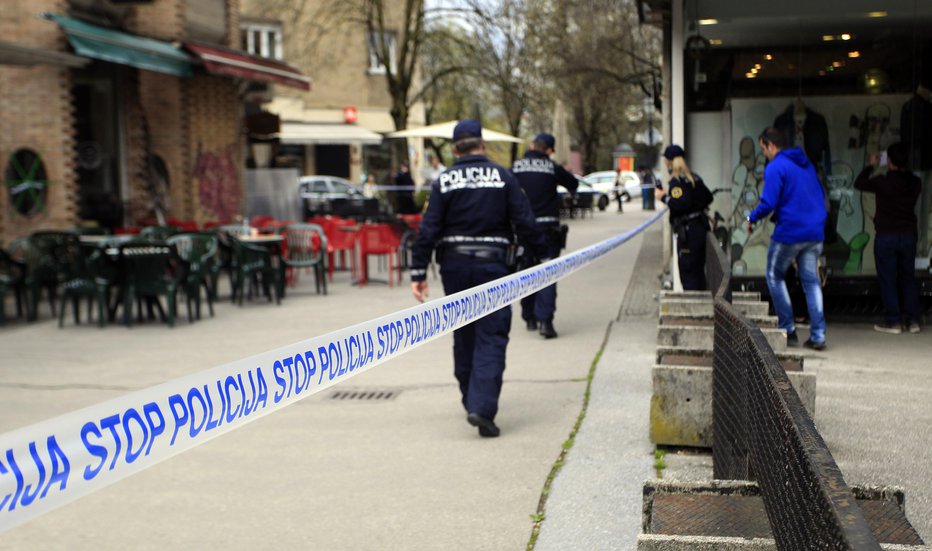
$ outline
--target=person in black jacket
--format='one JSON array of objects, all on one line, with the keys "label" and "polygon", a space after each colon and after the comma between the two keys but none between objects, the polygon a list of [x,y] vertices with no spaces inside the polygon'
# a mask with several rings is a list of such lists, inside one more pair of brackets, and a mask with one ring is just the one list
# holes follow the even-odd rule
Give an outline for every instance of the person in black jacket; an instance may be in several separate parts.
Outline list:
[{"label": "person in black jacket", "polygon": [[[549,250],[536,226],[530,205],[513,174],[486,158],[480,123],[474,120],[465,120],[457,123],[453,133],[455,163],[432,184],[429,202],[415,241],[410,272],[414,297],[421,302],[427,297],[426,271],[432,251],[437,248],[444,293],[450,295],[500,278],[509,274],[506,258],[514,233],[542,260]],[[468,421],[484,437],[497,437],[500,432],[494,421],[498,408],[511,321],[511,307],[507,306],[454,331],[454,373],[459,385]]]},{"label": "person in black jacket", "polygon": [[[875,331],[896,334],[902,333],[901,324],[904,320],[909,333],[920,333],[919,295],[915,275],[915,260],[917,249],[917,219],[914,209],[921,192],[921,180],[905,169],[908,159],[908,151],[905,145],[898,142],[887,148],[887,173],[871,179],[871,173],[879,166],[880,156],[875,154],[870,157],[870,166],[865,167],[855,181],[854,186],[858,191],[876,193],[876,212],[874,217],[876,232],[874,244],[875,262],[884,310],[884,323],[875,325]],[[903,302],[902,313],[906,319],[901,319],[900,296]]]},{"label": "person in black jacket", "polygon": [[663,154],[667,168],[672,176],[666,192],[661,189],[655,190],[655,197],[666,204],[670,210],[670,221],[676,237],[680,281],[684,290],[706,290],[705,261],[706,233],[709,228],[708,218],[705,212],[713,198],[711,193],[700,178],[691,172],[685,161],[685,152],[679,145],[671,145],[666,148]]},{"label": "person in black jacket", "polygon": [[[543,235],[548,247],[547,258],[557,257],[563,245],[563,236],[560,226],[559,212],[561,199],[557,190],[557,185],[562,185],[573,195],[578,187],[577,179],[561,166],[550,159],[555,147],[555,137],[547,133],[541,133],[537,135],[522,159],[516,160],[511,169],[529,200],[538,227]],[[553,284],[521,300],[522,317],[529,331],[538,330],[545,339],[552,339],[558,336],[553,326],[553,320],[556,307],[556,284]]]},{"label": "person in black jacket", "polygon": [[415,184],[410,173],[409,163],[403,160],[400,165],[399,171],[396,175],[394,184],[398,189],[395,190],[396,204],[396,213],[401,214],[416,214],[418,211],[413,197]]}]

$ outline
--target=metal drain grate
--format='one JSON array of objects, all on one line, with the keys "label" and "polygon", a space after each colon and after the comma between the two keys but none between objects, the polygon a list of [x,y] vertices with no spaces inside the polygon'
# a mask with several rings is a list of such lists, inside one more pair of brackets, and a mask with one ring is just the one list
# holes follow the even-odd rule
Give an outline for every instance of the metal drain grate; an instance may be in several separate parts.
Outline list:
[{"label": "metal drain grate", "polygon": [[400,394],[400,390],[386,390],[338,390],[333,392],[330,396],[330,400],[353,401],[379,401],[392,400]]}]

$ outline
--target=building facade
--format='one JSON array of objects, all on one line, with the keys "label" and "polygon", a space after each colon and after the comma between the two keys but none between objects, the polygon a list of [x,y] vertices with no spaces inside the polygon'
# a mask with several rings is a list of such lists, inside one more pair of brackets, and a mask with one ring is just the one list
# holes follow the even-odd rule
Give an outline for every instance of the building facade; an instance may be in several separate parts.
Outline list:
[{"label": "building facade", "polygon": [[[393,170],[390,143],[381,136],[396,129],[390,114],[391,100],[385,78],[385,68],[374,54],[370,35],[358,14],[353,14],[346,5],[336,10],[339,4],[325,0],[312,0],[302,3],[303,9],[270,13],[268,4],[260,0],[242,0],[241,29],[245,48],[257,53],[282,54],[288,63],[313,78],[313,92],[275,87],[273,99],[262,108],[280,117],[281,127],[272,161],[277,166],[296,167],[300,173],[339,176],[357,183],[363,182],[368,174],[373,174],[379,183],[386,182]],[[402,5],[386,1],[387,28],[400,28]],[[414,175],[422,160],[422,145],[419,139],[409,150]],[[408,125],[422,125],[424,120],[423,106],[416,104]],[[386,31],[390,52],[397,52],[397,32]],[[394,55],[390,54],[388,63],[395,63]]]},{"label": "building facade", "polygon": [[[0,199],[0,240],[3,244],[39,229],[67,228],[82,224],[96,224],[113,229],[172,217],[199,222],[231,220],[243,211],[244,132],[243,88],[248,79],[278,78],[277,72],[287,73],[289,68],[254,60],[239,54],[239,0],[144,0],[127,5],[99,0],[38,0],[13,3],[0,12],[0,157],[4,170],[5,189]],[[308,83],[295,72],[283,81],[306,88]]]},{"label": "building facade", "polygon": [[780,127],[817,167],[829,211],[822,269],[827,278],[826,293],[866,294],[876,292],[873,246],[875,195],[854,190],[853,182],[872,156],[898,140],[907,144],[913,152],[910,169],[924,181],[922,195],[917,207],[919,247],[916,263],[917,273],[925,273],[924,292],[929,293],[929,262],[932,250],[932,128],[926,115],[932,114],[932,5],[923,1],[891,0],[879,4],[862,0],[824,2],[786,6],[760,1],[640,0],[641,20],[664,29],[664,135],[667,142],[685,145],[691,164],[716,195],[712,210],[719,239],[728,245],[734,276],[760,289],[773,222],[760,223],[748,234],[743,221],[762,195],[764,159],[756,139],[766,126]]}]

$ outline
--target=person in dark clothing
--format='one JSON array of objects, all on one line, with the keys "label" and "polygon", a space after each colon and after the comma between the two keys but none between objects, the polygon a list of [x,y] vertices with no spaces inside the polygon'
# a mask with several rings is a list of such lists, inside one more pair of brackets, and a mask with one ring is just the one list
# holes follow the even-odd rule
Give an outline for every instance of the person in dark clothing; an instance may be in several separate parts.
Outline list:
[{"label": "person in dark clothing", "polygon": [[[559,211],[561,199],[557,191],[557,186],[562,185],[573,195],[579,185],[576,178],[561,166],[550,159],[555,146],[555,138],[546,132],[537,135],[522,159],[517,160],[512,167],[512,171],[529,200],[537,225],[547,244],[548,249],[546,254],[547,258],[556,258],[562,248],[563,236],[560,226]],[[552,339],[558,336],[553,326],[553,320],[556,307],[556,284],[553,284],[521,300],[522,317],[529,331],[539,330],[544,339]]]},{"label": "person in dark clothing", "polygon": [[410,173],[409,164],[404,160],[400,165],[399,172],[396,174],[394,183],[397,188],[405,188],[395,190],[396,206],[396,213],[401,214],[417,214],[418,210],[414,201],[414,187],[415,185]]},{"label": "person in dark clothing", "polygon": [[711,193],[698,176],[692,173],[686,163],[684,150],[679,145],[671,145],[666,148],[663,154],[666,166],[672,177],[665,193],[662,188],[655,189],[655,197],[670,208],[670,221],[676,236],[680,280],[684,290],[706,290],[705,261],[706,233],[710,227],[704,210],[711,204],[713,197]]},{"label": "person in dark clothing", "polygon": [[[887,173],[873,178],[871,174],[880,164],[879,155],[871,155],[870,166],[865,167],[856,179],[854,186],[857,190],[876,194],[876,211],[874,219],[876,231],[874,245],[876,269],[884,310],[884,323],[875,325],[875,330],[887,333],[898,334],[902,332],[901,323],[905,321],[905,326],[910,333],[920,333],[919,295],[915,274],[915,260],[917,249],[917,219],[914,208],[921,193],[921,180],[905,170],[908,159],[908,150],[904,144],[897,142],[887,149]],[[900,296],[902,296],[902,313],[906,320],[901,319]]]},{"label": "person in dark clothing", "polygon": [[[411,268],[411,286],[414,297],[421,302],[427,297],[428,287],[426,273],[432,251],[437,248],[444,293],[450,295],[500,278],[510,273],[505,258],[515,232],[539,258],[545,259],[548,249],[536,226],[530,204],[512,173],[487,159],[480,125],[475,119],[458,122],[453,133],[455,163],[432,184],[430,198],[414,244]],[[459,385],[468,423],[478,428],[481,437],[497,437],[500,432],[494,421],[498,408],[511,321],[511,307],[507,306],[454,331],[454,373]]]}]

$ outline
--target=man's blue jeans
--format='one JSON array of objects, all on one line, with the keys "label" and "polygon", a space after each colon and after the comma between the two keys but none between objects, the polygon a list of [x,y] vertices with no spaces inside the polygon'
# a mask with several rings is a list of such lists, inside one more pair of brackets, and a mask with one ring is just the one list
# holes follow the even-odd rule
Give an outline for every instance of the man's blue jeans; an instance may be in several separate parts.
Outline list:
[{"label": "man's blue jeans", "polygon": [[787,334],[795,332],[793,309],[785,279],[787,271],[794,260],[797,264],[797,272],[806,297],[811,327],[810,338],[815,343],[825,342],[825,323],[822,293],[818,271],[818,259],[822,253],[823,242],[815,241],[788,244],[772,241],[768,250],[766,279],[775,311],[778,317],[779,328],[786,330]]},{"label": "man's blue jeans", "polygon": [[917,237],[912,234],[899,234],[877,233],[874,241],[875,262],[884,310],[885,321],[894,326],[901,323],[900,297],[903,304],[902,313],[907,324],[920,322],[918,290],[915,275],[915,261],[917,245]]}]

